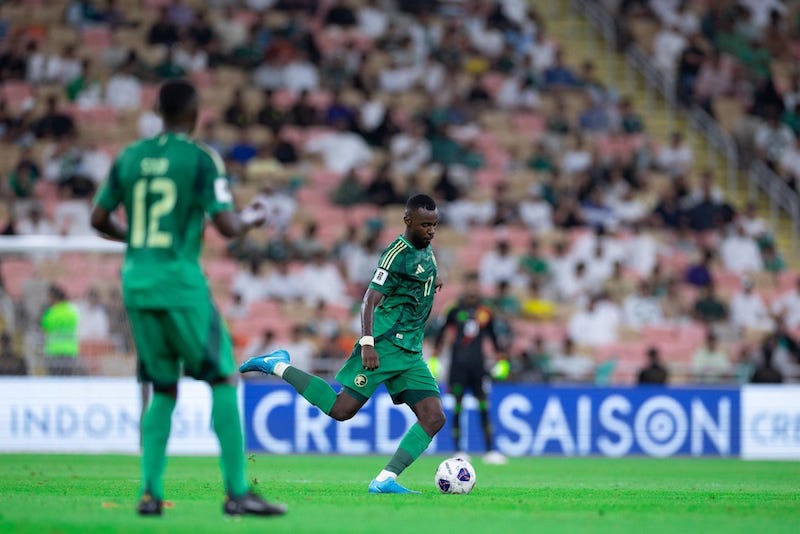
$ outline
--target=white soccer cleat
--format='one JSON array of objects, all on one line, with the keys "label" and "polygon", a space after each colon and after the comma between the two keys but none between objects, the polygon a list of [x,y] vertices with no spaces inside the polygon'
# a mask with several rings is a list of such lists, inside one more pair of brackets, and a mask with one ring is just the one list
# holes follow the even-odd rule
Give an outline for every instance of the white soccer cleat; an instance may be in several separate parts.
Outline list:
[{"label": "white soccer cleat", "polygon": [[483,457],[483,463],[491,465],[505,465],[508,461],[507,457],[495,449],[486,453]]}]

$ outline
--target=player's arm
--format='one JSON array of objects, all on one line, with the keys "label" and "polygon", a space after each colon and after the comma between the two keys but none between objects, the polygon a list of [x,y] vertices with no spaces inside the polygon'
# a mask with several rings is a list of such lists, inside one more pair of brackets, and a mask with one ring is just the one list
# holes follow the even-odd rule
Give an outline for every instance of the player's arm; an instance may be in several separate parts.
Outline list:
[{"label": "player's arm", "polygon": [[127,227],[114,218],[112,213],[100,205],[94,205],[91,215],[91,224],[93,228],[99,232],[102,236],[112,240],[125,242],[127,235]]},{"label": "player's arm", "polygon": [[383,294],[372,288],[368,288],[362,301],[361,310],[361,317],[362,337],[359,342],[361,346],[362,362],[364,369],[373,370],[379,368],[379,357],[374,347],[373,326],[375,310],[379,306],[383,299]]},{"label": "player's arm", "polygon": [[108,178],[99,189],[95,198],[90,220],[92,227],[105,237],[117,241],[126,242],[128,227],[113,217],[113,213],[122,201],[122,189],[119,178],[119,159],[117,159],[109,172]]},{"label": "player's arm", "polygon": [[265,214],[255,213],[249,218],[247,208],[242,212],[238,213],[232,210],[226,210],[218,212],[213,216],[212,221],[217,230],[226,238],[235,238],[243,236],[251,229],[264,223],[266,219]]}]

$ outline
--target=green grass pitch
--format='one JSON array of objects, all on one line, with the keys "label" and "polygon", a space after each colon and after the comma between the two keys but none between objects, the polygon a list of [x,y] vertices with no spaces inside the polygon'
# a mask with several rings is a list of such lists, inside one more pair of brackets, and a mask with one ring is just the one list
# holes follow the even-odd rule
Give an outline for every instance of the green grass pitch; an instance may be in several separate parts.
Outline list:
[{"label": "green grass pitch", "polygon": [[382,457],[314,456],[251,456],[249,472],[261,494],[290,505],[287,517],[226,519],[221,512],[222,497],[217,459],[204,457],[173,457],[168,462],[166,482],[167,499],[174,504],[162,518],[138,518],[134,512],[138,486],[138,458],[132,456],[80,455],[0,455],[0,532],[63,533],[112,532],[182,533],[219,532],[355,533],[590,532],[635,532],[640,534],[688,532],[795,532],[800,518],[800,463],[756,462],[714,459],[513,458],[507,466],[486,466],[476,458],[477,484],[471,495],[440,495],[433,485],[433,474],[441,456],[424,456],[401,477],[406,486],[423,490],[423,495],[368,495],[365,487],[386,460]]}]

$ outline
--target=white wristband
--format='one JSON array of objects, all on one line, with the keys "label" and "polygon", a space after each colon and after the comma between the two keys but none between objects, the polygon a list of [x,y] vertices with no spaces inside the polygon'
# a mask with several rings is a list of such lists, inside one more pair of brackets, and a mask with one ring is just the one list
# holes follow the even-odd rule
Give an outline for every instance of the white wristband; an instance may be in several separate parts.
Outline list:
[{"label": "white wristband", "polygon": [[359,345],[363,347],[364,346],[369,346],[374,347],[374,337],[372,336],[362,336],[359,340]]}]

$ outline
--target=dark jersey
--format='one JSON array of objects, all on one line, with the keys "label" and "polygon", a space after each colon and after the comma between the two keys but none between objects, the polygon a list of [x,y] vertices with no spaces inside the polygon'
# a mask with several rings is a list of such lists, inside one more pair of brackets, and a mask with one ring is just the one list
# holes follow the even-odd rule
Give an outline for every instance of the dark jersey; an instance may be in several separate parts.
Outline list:
[{"label": "dark jersey", "polygon": [[495,327],[495,316],[490,308],[483,304],[471,305],[461,300],[451,308],[447,314],[445,322],[437,337],[436,345],[440,346],[446,331],[454,326],[456,333],[451,352],[451,367],[462,365],[483,365],[484,359],[483,345],[487,337],[491,341],[496,350],[501,350]]}]

